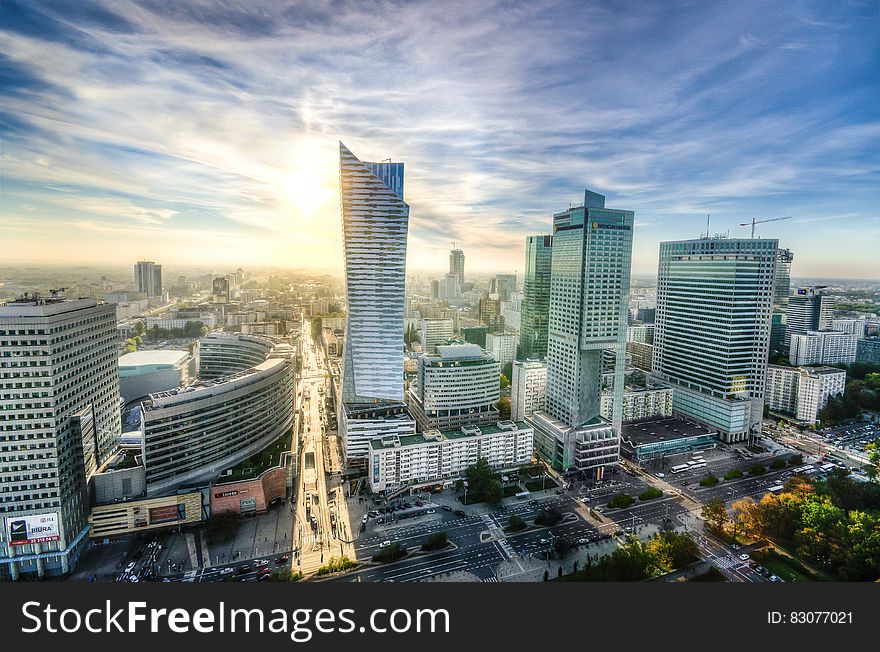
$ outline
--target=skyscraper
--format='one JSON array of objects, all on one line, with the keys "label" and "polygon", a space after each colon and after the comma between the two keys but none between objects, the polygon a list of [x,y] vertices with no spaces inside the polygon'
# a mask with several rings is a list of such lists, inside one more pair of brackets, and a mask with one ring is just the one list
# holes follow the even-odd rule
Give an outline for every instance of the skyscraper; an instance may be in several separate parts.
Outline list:
[{"label": "skyscraper", "polygon": [[158,265],[151,261],[138,261],[134,267],[134,279],[136,291],[145,293],[149,299],[162,295],[162,266]]},{"label": "skyscraper", "polygon": [[[586,190],[584,204],[553,215],[552,267],[548,329],[546,409],[534,412],[530,421],[535,427],[537,448],[557,469],[586,471],[594,478],[602,478],[606,469],[618,463],[619,435],[622,410],[623,380],[634,215],[632,211],[605,208],[605,196]],[[611,350],[614,356],[615,392],[611,423],[601,417],[602,363],[603,350]]]},{"label": "skyscraper", "polygon": [[66,574],[75,566],[88,541],[88,477],[113,453],[121,435],[117,351],[116,306],[91,299],[68,301],[59,299],[23,298],[0,307],[0,372],[4,392],[0,397],[0,484],[4,491],[0,506],[2,533],[0,537],[0,579],[18,579],[22,574],[37,576]]},{"label": "skyscraper", "polygon": [[779,355],[785,352],[785,339],[788,307],[789,303],[791,266],[794,258],[793,253],[787,249],[778,249],[773,291],[773,310],[771,328],[771,337],[770,348],[771,354]]},{"label": "skyscraper", "polygon": [[816,331],[831,330],[833,322],[833,299],[824,292],[825,286],[799,288],[788,298],[786,327],[784,345],[786,354],[790,347],[792,335],[806,333],[810,331]]},{"label": "skyscraper", "polygon": [[450,250],[449,259],[449,274],[457,276],[460,283],[464,283],[464,272],[465,258],[463,250],[454,248]]},{"label": "skyscraper", "polygon": [[369,439],[389,435],[415,433],[415,423],[404,405],[403,352],[405,290],[405,271],[409,208],[403,199],[404,163],[378,163],[362,162],[340,141],[340,200],[347,307],[342,368],[340,426],[347,464],[365,466],[369,451]]},{"label": "skyscraper", "polygon": [[342,383],[342,400],[348,403],[400,402],[404,398],[403,375],[404,286],[409,207],[403,200],[403,163],[376,163],[362,162],[340,142],[340,189],[347,305]]},{"label": "skyscraper", "polygon": [[728,239],[718,237],[660,243],[657,316],[655,328],[653,370],[657,379],[674,387],[674,411],[719,430],[723,439],[729,442],[744,441],[760,432],[769,343],[778,240],[772,239]]},{"label": "skyscraper", "polygon": [[548,325],[550,298],[552,250],[552,235],[547,235],[527,236],[526,243],[525,274],[524,278],[521,317],[519,357],[523,359],[543,359],[547,352]]}]

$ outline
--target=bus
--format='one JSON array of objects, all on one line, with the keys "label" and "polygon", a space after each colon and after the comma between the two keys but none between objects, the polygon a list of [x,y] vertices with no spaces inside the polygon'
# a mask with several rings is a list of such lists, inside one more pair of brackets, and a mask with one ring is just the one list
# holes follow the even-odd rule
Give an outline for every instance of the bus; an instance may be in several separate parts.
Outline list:
[{"label": "bus", "polygon": [[528,498],[530,494],[531,493],[527,491],[523,491],[516,494],[515,493],[515,498],[521,500]]},{"label": "bus", "polygon": [[671,470],[672,473],[675,474],[688,470],[693,467],[687,464],[680,464],[682,465],[677,465],[672,467]]},{"label": "bus", "polygon": [[690,466],[689,468],[694,469],[703,468],[707,467],[707,463],[704,461],[700,462],[698,462]]},{"label": "bus", "polygon": [[784,486],[782,484],[778,484],[768,488],[768,491],[772,493],[777,493],[783,490]]}]

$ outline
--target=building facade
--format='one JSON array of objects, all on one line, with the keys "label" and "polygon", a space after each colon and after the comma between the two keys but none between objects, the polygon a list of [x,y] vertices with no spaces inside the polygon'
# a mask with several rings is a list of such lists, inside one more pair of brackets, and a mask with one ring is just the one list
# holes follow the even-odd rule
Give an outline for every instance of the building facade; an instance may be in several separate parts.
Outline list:
[{"label": "building facade", "polygon": [[547,347],[552,255],[552,235],[527,236],[526,244],[525,269],[523,287],[523,296],[520,321],[520,338],[518,355],[520,359],[542,359],[546,357]]},{"label": "building facade", "polygon": [[774,283],[778,244],[774,239],[730,239],[718,237],[660,243],[658,298],[654,344],[653,375],[657,380],[674,388],[674,412],[719,430],[723,440],[729,442],[745,441],[760,434],[769,344]]},{"label": "building facade", "polygon": [[834,304],[833,299],[824,292],[824,286],[797,288],[788,299],[784,351],[789,352],[792,336],[818,330],[830,330],[832,325]]},{"label": "building facade", "polygon": [[858,341],[856,359],[857,362],[867,363],[880,364],[880,337],[871,337]]},{"label": "building facade", "polygon": [[152,261],[138,261],[134,267],[134,282],[135,290],[146,294],[148,298],[154,298],[162,295],[162,266],[156,264]]},{"label": "building facade", "polygon": [[829,397],[843,394],[846,383],[846,370],[828,367],[793,367],[770,365],[768,369],[767,384],[767,404],[771,410],[791,415],[800,421],[810,424],[816,423],[818,413],[826,406]]},{"label": "building facade", "polygon": [[[644,388],[632,389],[628,388],[623,393],[622,421],[627,422],[655,417],[667,417],[672,415],[673,397],[674,391],[670,388]],[[604,391],[602,397],[601,415],[605,418],[610,420],[613,412],[613,403],[614,395],[613,391]]]},{"label": "building facade", "polygon": [[849,364],[856,361],[858,336],[841,331],[828,331],[811,331],[793,334],[791,338],[789,357],[790,364],[798,366],[807,365],[842,364]]},{"label": "building facade", "polygon": [[421,430],[444,430],[468,424],[490,423],[498,420],[499,415],[495,405],[500,398],[499,365],[491,354],[472,344],[439,346],[437,355],[425,355],[419,358],[417,378],[410,386],[408,399],[411,412]]},{"label": "building facade", "polygon": [[793,251],[786,249],[778,249],[773,290],[773,310],[771,320],[771,335],[770,350],[771,354],[779,355],[786,351],[785,342],[788,309],[791,286],[791,268],[794,258]]},{"label": "building facade", "polygon": [[503,332],[501,333],[488,333],[486,337],[486,348],[502,366],[514,362],[516,357],[519,338],[514,332]]},{"label": "building facade", "polygon": [[454,329],[453,320],[449,318],[427,318],[422,320],[421,325],[421,333],[422,351],[426,354],[437,354],[437,347],[444,345],[454,336]]},{"label": "building facade", "polygon": [[[533,414],[530,423],[535,427],[536,447],[553,466],[563,471],[574,470],[585,472],[598,479],[618,463],[625,355],[634,212],[605,208],[605,196],[585,190],[584,205],[553,215],[552,268],[548,331],[546,408]],[[612,350],[614,357],[615,398],[611,421],[602,418],[600,400],[602,388],[602,350]]]},{"label": "building facade", "polygon": [[532,360],[514,362],[512,369],[511,392],[511,420],[516,421],[522,421],[531,416],[535,411],[544,409],[546,401],[547,368],[546,361]]},{"label": "building facade", "polygon": [[40,577],[65,574],[74,569],[87,543],[89,502],[87,484],[92,472],[114,453],[121,434],[115,305],[84,299],[72,301],[38,298],[17,300],[0,307],[0,494],[0,579],[18,580],[21,576]]},{"label": "building facade", "polygon": [[422,484],[462,477],[468,467],[483,457],[495,471],[512,469],[528,464],[533,457],[533,429],[523,422],[499,421],[495,424],[479,426],[465,426],[458,430],[439,431],[435,430],[409,436],[391,436],[374,439],[370,442],[369,484],[372,492],[392,491],[407,485]]},{"label": "building facade", "polygon": [[127,403],[147,396],[148,394],[171,390],[188,384],[196,379],[198,366],[196,358],[186,350],[177,350],[160,349],[130,352],[118,358],[120,394]]},{"label": "building facade", "polygon": [[222,472],[264,449],[285,434],[293,425],[293,399],[295,392],[295,363],[290,354],[278,354],[249,369],[209,381],[200,381],[186,388],[153,394],[141,404],[144,439],[144,462],[148,495],[153,496],[172,493],[183,487],[191,487],[213,481]]}]

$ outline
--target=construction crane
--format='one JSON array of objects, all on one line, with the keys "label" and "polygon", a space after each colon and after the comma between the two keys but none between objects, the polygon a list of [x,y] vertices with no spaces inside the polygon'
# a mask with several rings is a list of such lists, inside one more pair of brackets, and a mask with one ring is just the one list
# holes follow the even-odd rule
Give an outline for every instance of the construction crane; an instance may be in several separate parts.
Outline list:
[{"label": "construction crane", "polygon": [[764,223],[780,221],[784,220],[791,219],[792,216],[785,216],[785,217],[765,219],[758,219],[753,217],[751,221],[744,223],[740,223],[741,227],[751,226],[751,238],[754,239],[755,233],[755,228],[756,224],[760,224]]}]

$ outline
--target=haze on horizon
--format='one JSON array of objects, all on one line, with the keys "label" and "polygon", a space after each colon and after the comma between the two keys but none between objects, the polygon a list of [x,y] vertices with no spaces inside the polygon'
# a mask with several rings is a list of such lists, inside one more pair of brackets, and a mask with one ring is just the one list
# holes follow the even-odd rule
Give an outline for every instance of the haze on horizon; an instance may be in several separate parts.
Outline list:
[{"label": "haze on horizon", "polygon": [[880,229],[880,11],[874,2],[702,3],[458,2],[293,3],[263,2],[164,3],[156,0],[38,4],[7,0],[1,10],[0,96],[3,149],[0,206],[0,264],[125,264],[149,258],[168,266],[247,265],[338,271],[342,261],[337,186],[339,139],[363,160],[399,159],[406,163],[406,199],[411,207],[408,269],[413,273],[445,270],[450,241],[466,251],[468,271],[489,273],[522,270],[525,235],[549,232],[551,214],[582,200],[584,187],[606,195],[610,207],[636,211],[633,274],[654,275],[659,241],[699,236],[710,213],[712,233],[748,236],[740,221],[791,215],[791,220],[759,226],[757,233],[795,251],[794,277],[876,278]]}]

